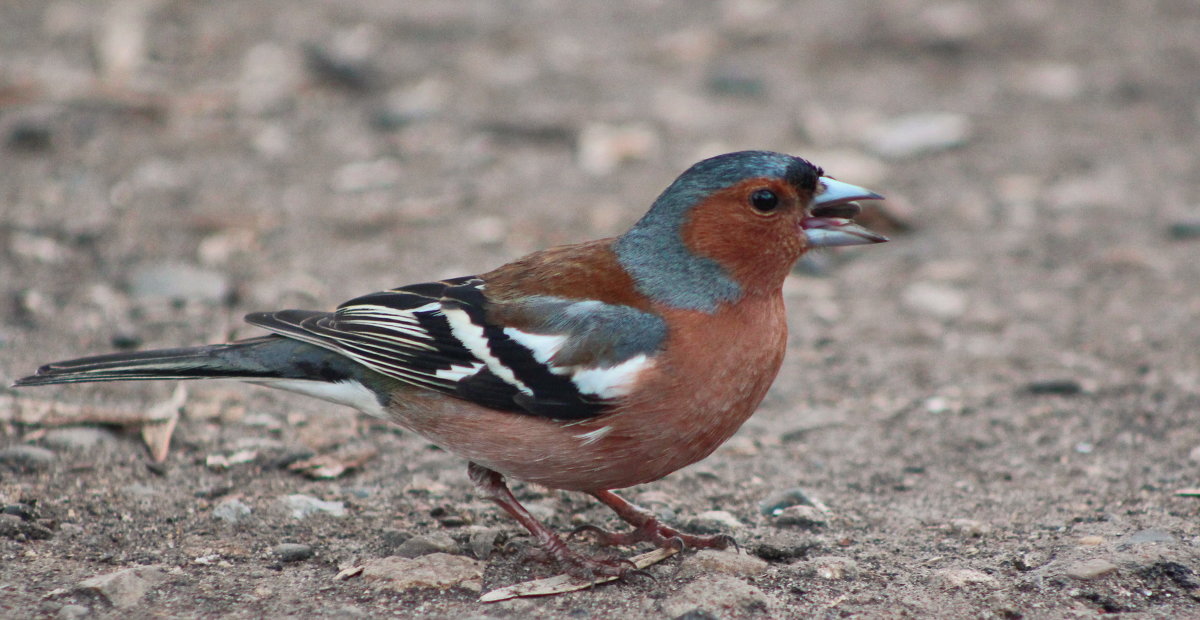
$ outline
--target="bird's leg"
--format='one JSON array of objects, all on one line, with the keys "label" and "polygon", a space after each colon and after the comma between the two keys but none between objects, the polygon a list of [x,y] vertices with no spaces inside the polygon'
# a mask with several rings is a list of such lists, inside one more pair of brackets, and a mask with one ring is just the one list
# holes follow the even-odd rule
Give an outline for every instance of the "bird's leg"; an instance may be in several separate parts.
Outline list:
[{"label": "bird's leg", "polygon": [[501,474],[472,462],[468,466],[469,476],[479,492],[495,503],[521,524],[534,536],[543,552],[572,576],[589,581],[599,577],[619,577],[638,572],[637,566],[627,560],[609,560],[588,557],[571,550],[559,536],[531,515],[518,501],[507,486]]},{"label": "bird's leg", "polygon": [[736,547],[736,541],[728,535],[718,535],[706,536],[686,534],[661,523],[650,511],[634,504],[609,491],[588,492],[601,502],[613,509],[620,518],[635,527],[632,531],[623,533],[611,533],[595,526],[586,525],[576,529],[574,534],[587,534],[598,544],[608,546],[619,545],[623,546],[643,542],[649,542],[661,548],[669,547],[702,549],[707,548],[725,549],[731,546]]}]

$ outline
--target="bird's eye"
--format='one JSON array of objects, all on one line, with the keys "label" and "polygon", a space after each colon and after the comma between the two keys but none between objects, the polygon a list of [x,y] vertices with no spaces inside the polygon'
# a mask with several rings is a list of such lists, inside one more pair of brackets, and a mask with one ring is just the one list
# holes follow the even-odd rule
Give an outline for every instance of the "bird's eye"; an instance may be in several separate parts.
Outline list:
[{"label": "bird's eye", "polygon": [[779,199],[775,192],[768,189],[758,189],[753,192],[750,197],[750,204],[756,210],[763,213],[769,213],[776,209],[779,203]]}]

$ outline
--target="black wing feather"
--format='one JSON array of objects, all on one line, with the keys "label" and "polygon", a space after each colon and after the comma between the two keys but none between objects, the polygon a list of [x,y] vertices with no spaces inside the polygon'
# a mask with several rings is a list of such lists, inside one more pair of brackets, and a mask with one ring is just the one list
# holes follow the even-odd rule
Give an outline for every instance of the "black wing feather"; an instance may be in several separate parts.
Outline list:
[{"label": "black wing feather", "polygon": [[[361,296],[343,304],[334,312],[287,310],[247,315],[246,321],[274,332],[336,351],[382,374],[413,385],[446,393],[490,408],[566,420],[584,419],[604,412],[610,404],[581,394],[569,377],[552,373],[549,368],[537,361],[529,350],[507,336],[501,327],[489,324],[485,317],[487,301],[481,289],[483,282],[476,278],[465,277],[442,281],[422,283]],[[456,336],[442,309],[453,308],[463,310],[472,322],[482,327],[491,355],[509,368],[532,395],[498,376]]]}]

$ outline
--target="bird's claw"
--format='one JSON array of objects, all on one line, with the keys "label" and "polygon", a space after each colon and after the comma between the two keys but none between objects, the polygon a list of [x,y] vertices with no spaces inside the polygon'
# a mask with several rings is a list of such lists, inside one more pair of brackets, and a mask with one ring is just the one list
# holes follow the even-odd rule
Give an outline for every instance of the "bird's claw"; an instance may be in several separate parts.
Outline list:
[{"label": "bird's claw", "polygon": [[671,548],[681,552],[688,549],[725,549],[732,546],[740,552],[740,548],[734,538],[726,534],[710,535],[695,535],[683,533],[654,521],[627,532],[616,533],[608,531],[594,525],[587,524],[576,527],[569,535],[569,539],[585,536],[595,544],[601,546],[628,546],[643,542],[649,542],[660,548]]},{"label": "bird's claw", "polygon": [[623,579],[629,576],[645,573],[631,561],[623,558],[609,559],[588,556],[568,550],[564,552],[555,554],[555,559],[566,573],[577,579],[594,583],[601,578],[612,577]]}]

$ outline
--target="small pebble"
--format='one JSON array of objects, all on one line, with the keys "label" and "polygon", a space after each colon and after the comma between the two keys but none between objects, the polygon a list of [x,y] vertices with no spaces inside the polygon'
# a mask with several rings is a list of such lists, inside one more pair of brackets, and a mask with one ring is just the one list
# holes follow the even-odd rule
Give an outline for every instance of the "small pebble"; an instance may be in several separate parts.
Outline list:
[{"label": "small pebble", "polygon": [[769,567],[768,563],[760,558],[730,550],[703,549],[684,559],[680,567],[680,574],[689,576],[713,574],[725,574],[746,577],[751,577],[764,573]]},{"label": "small pebble", "polygon": [[1017,76],[1016,87],[1029,94],[1051,102],[1066,102],[1077,98],[1082,92],[1086,81],[1079,67],[1065,63],[1044,62],[1024,68]]},{"label": "small pebble", "polygon": [[719,95],[736,97],[748,99],[757,99],[766,93],[766,86],[764,80],[757,76],[747,74],[740,71],[722,71],[710,75],[707,80],[707,87],[710,92]]},{"label": "small pebble", "polygon": [[1090,535],[1088,536],[1083,536],[1078,539],[1078,544],[1082,546],[1096,546],[1104,544],[1105,540],[1103,536]]},{"label": "small pebble", "polygon": [[281,497],[283,503],[291,512],[292,518],[301,519],[317,513],[324,513],[334,517],[340,517],[345,516],[346,510],[343,502],[333,501],[324,501],[310,496],[298,494]]},{"label": "small pebble", "polygon": [[0,538],[6,538],[22,542],[30,540],[46,540],[53,537],[53,532],[44,526],[30,520],[23,520],[20,516],[7,514],[0,514]]},{"label": "small pebble", "polygon": [[876,127],[867,137],[867,147],[878,155],[891,159],[904,159],[957,147],[966,143],[970,133],[970,123],[966,116],[949,113],[922,113],[893,119]]},{"label": "small pebble", "polygon": [[237,498],[230,498],[222,501],[214,507],[212,513],[214,518],[232,524],[240,521],[251,514],[252,511],[250,507]]},{"label": "small pebble", "polygon": [[127,609],[136,606],[151,588],[167,580],[167,573],[159,566],[139,566],[97,576],[82,581],[79,585],[80,589],[94,591],[104,596],[117,609]]},{"label": "small pebble", "polygon": [[1119,568],[1110,561],[1099,558],[1088,560],[1070,565],[1066,570],[1065,574],[1070,577],[1081,580],[1093,580],[1105,576],[1115,571]]},{"label": "small pebble", "polygon": [[908,308],[918,313],[939,319],[948,320],[958,318],[966,311],[968,299],[964,293],[947,285],[931,282],[915,282],[907,287],[902,294],[902,303]]},{"label": "small pebble", "polygon": [[28,521],[36,518],[36,510],[32,505],[20,502],[5,504],[0,510],[0,514],[16,516],[23,520]]},{"label": "small pebble", "polygon": [[42,439],[43,443],[52,448],[70,450],[79,450],[95,448],[99,445],[113,443],[117,437],[108,429],[93,427],[64,427],[47,430]]},{"label": "small pebble", "polygon": [[730,513],[723,510],[712,510],[698,514],[688,521],[689,529],[704,534],[714,534],[723,533],[728,530],[743,528],[744,524]]},{"label": "small pebble", "polygon": [[340,193],[359,193],[390,188],[396,185],[401,177],[401,164],[393,158],[382,158],[376,160],[347,163],[334,171],[331,181],[331,186],[334,191]]},{"label": "small pebble", "polygon": [[48,469],[56,459],[55,453],[47,449],[35,446],[25,445],[15,445],[0,449],[0,466],[6,466],[13,470],[30,472]]},{"label": "small pebble", "polygon": [[393,556],[370,560],[364,563],[362,577],[369,582],[375,582],[378,586],[400,591],[418,588],[444,589],[456,586],[479,592],[482,588],[482,563],[460,555],[451,555],[443,553],[434,553],[416,558],[406,558]]},{"label": "small pebble", "polygon": [[1189,240],[1200,239],[1200,218],[1190,219],[1180,220],[1170,223],[1167,230],[1168,237],[1174,240]]},{"label": "small pebble", "polygon": [[819,556],[812,559],[809,563],[816,575],[823,579],[830,580],[853,580],[859,575],[859,569],[856,561],[851,558],[836,556]]},{"label": "small pebble", "polygon": [[396,548],[395,556],[406,558],[413,558],[435,553],[456,554],[460,551],[458,545],[449,535],[442,533],[434,533],[414,536],[405,541]]},{"label": "small pebble", "polygon": [[805,557],[814,550],[820,548],[821,542],[810,537],[791,531],[780,531],[779,533],[766,535],[749,549],[752,554],[766,560],[774,562],[794,560]]},{"label": "small pebble", "polygon": [[1169,533],[1161,530],[1148,529],[1138,531],[1121,540],[1119,544],[1123,547],[1139,545],[1162,543],[1173,543],[1179,541],[1176,537]]},{"label": "small pebble", "polygon": [[314,551],[312,547],[308,545],[295,543],[282,543],[275,546],[271,549],[271,554],[275,556],[280,562],[296,562],[306,560],[314,556]]},{"label": "small pebble", "polygon": [[1083,390],[1083,386],[1079,381],[1072,379],[1050,379],[1044,380],[1032,381],[1026,385],[1026,391],[1035,395],[1062,395],[1067,396],[1080,394]]},{"label": "small pebble", "polygon": [[973,519],[960,518],[950,521],[949,526],[950,531],[960,536],[967,537],[981,537],[991,533],[991,526]]},{"label": "small pebble", "polygon": [[375,89],[379,83],[378,71],[366,59],[345,57],[315,45],[306,45],[304,49],[305,66],[311,74],[321,82],[352,92],[364,93]]},{"label": "small pebble", "polygon": [[946,569],[935,572],[934,581],[947,588],[962,588],[974,586],[994,586],[997,582],[996,578],[984,572],[972,569]]},{"label": "small pebble", "polygon": [[775,525],[798,527],[806,529],[813,529],[825,526],[829,522],[826,514],[816,508],[809,506],[796,505],[785,508],[777,513],[772,521]]},{"label": "small pebble", "polygon": [[270,43],[260,43],[247,51],[242,61],[242,71],[236,82],[237,103],[242,112],[253,116],[268,115],[284,111],[292,102],[301,84],[303,71],[301,55],[294,50]]},{"label": "small pebble", "polygon": [[10,150],[28,153],[35,153],[49,150],[53,143],[53,134],[51,126],[30,121],[15,123],[8,128],[5,144]]}]

